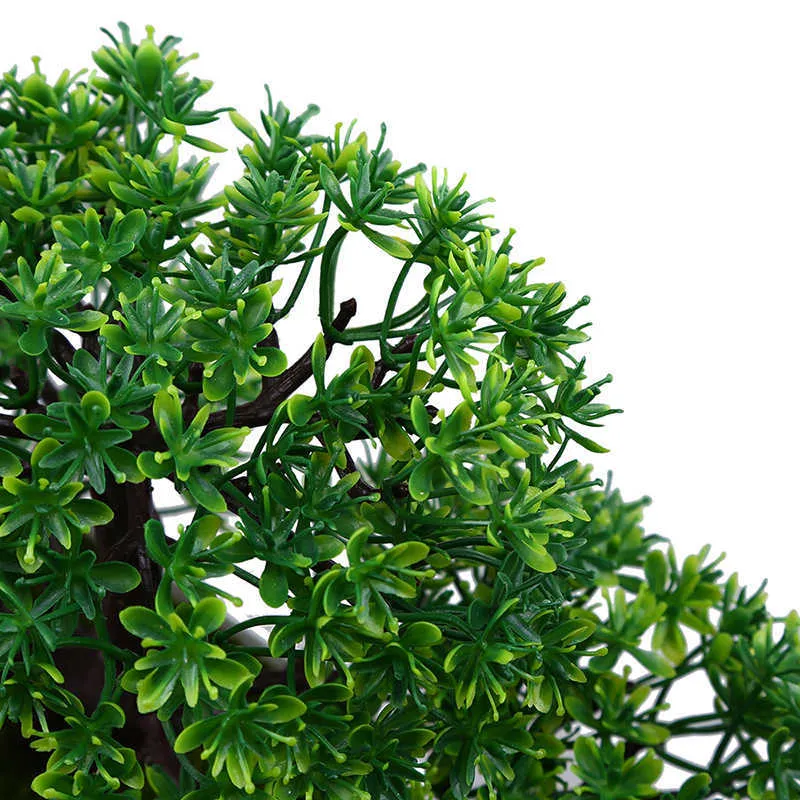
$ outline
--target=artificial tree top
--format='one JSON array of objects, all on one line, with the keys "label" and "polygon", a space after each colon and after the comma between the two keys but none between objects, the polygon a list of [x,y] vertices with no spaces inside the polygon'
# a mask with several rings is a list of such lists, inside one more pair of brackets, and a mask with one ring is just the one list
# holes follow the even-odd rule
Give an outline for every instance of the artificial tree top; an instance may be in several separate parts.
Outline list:
[{"label": "artificial tree top", "polygon": [[[640,527],[644,500],[626,502],[567,452],[602,451],[591,430],[613,410],[595,399],[609,377],[589,383],[579,348],[588,338],[563,285],[534,280],[542,259],[515,261],[508,236],[491,227],[484,203],[422,164],[404,169],[385,146],[385,126],[376,140],[337,125],[333,136],[305,132],[316,106],[296,116],[270,96],[258,128],[231,108],[197,109],[212,83],[189,75],[175,36],[134,42],[123,23],[92,56],[98,69],[46,79],[36,58],[31,75],[12,68],[0,80],[0,649],[0,725],[44,757],[32,767],[33,791],[45,798],[386,798],[631,798],[800,798],[800,650],[797,613],[776,621],[765,611],[763,586],[750,595],[701,551],[679,562],[672,547]],[[336,269],[347,238],[365,238],[397,279],[371,323],[354,327],[357,297],[336,303]],[[242,136],[243,176],[217,195],[204,196],[218,146],[194,132],[226,111]],[[282,321],[293,313],[313,271],[319,275],[318,322],[301,357],[290,364],[280,342]],[[667,703],[674,686],[695,673],[706,673],[713,689],[708,713],[674,719]],[[173,532],[151,496],[154,482],[168,482],[182,495],[191,520]],[[671,749],[679,737],[703,735],[719,741],[710,762],[696,763]],[[258,587],[264,609],[237,625],[226,616],[238,603],[236,581]],[[681,788],[656,788],[665,762],[689,773]],[[348,366],[335,374],[327,360],[333,350],[349,352]],[[417,301],[403,306],[414,275]]]}]

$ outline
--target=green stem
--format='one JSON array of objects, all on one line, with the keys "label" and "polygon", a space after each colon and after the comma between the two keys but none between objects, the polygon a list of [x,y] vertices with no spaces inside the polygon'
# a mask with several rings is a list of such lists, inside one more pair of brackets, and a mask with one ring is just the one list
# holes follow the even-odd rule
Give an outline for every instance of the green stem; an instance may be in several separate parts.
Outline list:
[{"label": "green stem", "polygon": [[[129,662],[134,658],[134,654],[113,645],[106,641],[89,637],[67,637],[58,641],[58,647],[80,647],[89,649],[100,650],[117,659],[124,662]],[[113,686],[114,681],[112,676],[111,685]],[[108,668],[108,661],[105,667]],[[113,671],[113,662],[111,667]]]},{"label": "green stem", "polygon": [[74,380],[72,376],[61,367],[49,351],[45,351],[44,356],[49,370],[55,374],[59,379],[69,386],[73,386]]},{"label": "green stem", "polygon": [[167,516],[184,513],[192,511],[192,507],[188,505],[184,504],[185,505],[166,507],[162,509],[158,509],[158,514],[161,516]]},{"label": "green stem", "polygon": [[234,566],[234,570],[233,574],[237,577],[243,580],[249,584],[256,587],[260,587],[260,581],[258,577],[238,566]]},{"label": "green stem", "polygon": [[[292,310],[304,286],[316,255],[325,252],[324,248],[320,251],[318,247],[321,241],[327,221],[327,217],[318,223],[309,251],[305,254],[303,266],[286,302],[280,310],[276,312],[275,321],[282,319]],[[327,214],[330,208],[331,202],[330,197],[325,196],[321,212]],[[282,263],[289,263],[291,259]]]},{"label": "green stem", "polygon": [[253,501],[242,492],[231,482],[227,482],[227,485],[224,486],[224,491],[241,504],[241,506],[246,507],[254,516],[258,516],[258,510]]},{"label": "green stem", "polygon": [[[724,732],[727,728],[723,725],[713,725],[711,726],[693,728],[693,727],[684,728],[682,727],[677,730],[670,729],[670,735],[674,737],[678,736],[701,735],[705,735]],[[660,723],[666,727],[670,727],[668,723]]]},{"label": "green stem", "polygon": [[[114,661],[110,658],[103,659],[104,665],[104,684],[102,689],[100,701],[108,700],[115,688],[116,682],[116,666]],[[95,615],[94,623],[98,638],[103,644],[107,644],[112,647],[109,633],[105,618],[102,612]]]},{"label": "green stem", "polygon": [[699,654],[703,654],[703,644],[696,647],[686,656],[684,660],[676,669],[676,674],[671,678],[660,678],[655,675],[648,675],[636,681],[636,685],[648,685],[652,688],[659,688],[660,692],[654,704],[656,706],[660,704],[676,680],[689,674],[704,666],[702,660],[694,664],[690,662]]},{"label": "green stem", "polygon": [[400,620],[407,622],[418,621],[426,621],[455,627],[469,633],[470,629],[466,623],[453,615],[448,613],[426,612],[395,612],[395,616]]},{"label": "green stem", "polygon": [[[674,723],[677,727],[679,725],[681,726],[697,722],[718,721],[723,721],[723,716],[717,713],[705,713],[707,714],[695,715],[681,718]],[[670,723],[663,723],[668,725]]]},{"label": "green stem", "polygon": [[472,537],[462,537],[441,543],[435,546],[438,549],[447,550],[455,548],[466,547],[477,545],[486,545],[487,541],[485,536],[476,536]]},{"label": "green stem", "polygon": [[[181,766],[195,781],[201,785],[206,781],[206,777],[195,768],[185,754],[174,753],[176,756]],[[172,723],[168,720],[161,722],[166,736],[174,752],[176,736]]]},{"label": "green stem", "polygon": [[214,485],[218,487],[222,486],[226,481],[230,481],[242,474],[247,472],[250,467],[254,464],[256,456],[251,453],[250,459],[223,473],[213,480]]},{"label": "green stem", "polygon": [[[365,332],[358,329],[351,329],[336,334],[336,340],[346,344],[351,344],[357,341],[373,340],[378,338],[375,333],[369,331]],[[398,337],[416,335],[428,331],[430,327],[428,321],[409,328],[392,331],[391,335]],[[392,360],[392,364],[396,364],[399,358],[393,355]]]},{"label": "green stem", "polygon": [[[430,302],[427,295],[405,312],[391,318],[389,324],[391,328],[411,322],[421,315],[425,310]],[[358,334],[365,334],[364,338],[377,338],[382,330],[383,322],[356,327],[348,330],[347,335]],[[425,325],[427,328],[427,321]]]},{"label": "green stem", "polygon": [[289,619],[289,615],[265,615],[251,618],[218,632],[214,638],[218,641],[225,641],[238,633],[250,628],[267,625],[279,624]]},{"label": "green stem", "polygon": [[423,342],[427,337],[421,336],[417,336],[414,342],[412,350],[408,357],[409,368],[406,375],[402,391],[404,392],[413,392],[413,388],[415,376],[421,356]]},{"label": "green stem", "polygon": [[321,261],[319,296],[319,314],[323,331],[326,337],[330,337],[333,341],[337,340],[340,334],[333,326],[333,316],[335,285],[335,276],[338,257],[341,246],[348,232],[346,228],[340,227],[329,237]]},{"label": "green stem", "polygon": [[[405,521],[431,525],[437,529],[446,528],[456,529],[479,528],[485,528],[489,520],[458,519],[448,518],[437,518],[433,519],[429,516],[417,514],[401,514]],[[436,535],[437,531],[433,531],[425,535]],[[450,531],[443,531],[441,535],[447,535]]]},{"label": "green stem", "polygon": [[304,262],[308,259],[312,259],[317,256],[322,254],[324,247],[312,247],[301,254],[290,258],[283,259],[280,263],[281,266],[294,263]]},{"label": "green stem", "polygon": [[291,694],[296,695],[297,693],[295,669],[296,669],[296,663],[297,653],[295,645],[292,645],[287,658],[287,686]]},{"label": "green stem", "polygon": [[[736,731],[735,735],[739,743],[739,747],[736,753],[737,757],[743,753],[751,764],[761,761],[760,757],[755,751],[752,746],[753,742],[757,740],[757,737],[753,736],[746,740],[740,731]],[[731,761],[730,764],[735,763],[735,761]],[[728,763],[726,760],[726,767]]]},{"label": "green stem", "polygon": [[272,655],[269,646],[236,646],[235,648],[235,652],[247,653],[256,656],[270,657]]},{"label": "green stem", "polygon": [[77,603],[70,603],[70,604],[62,608],[44,615],[39,618],[39,622],[50,622],[51,620],[58,619],[65,616],[68,616],[79,610]]},{"label": "green stem", "polygon": [[699,772],[705,771],[704,767],[685,760],[679,757],[669,753],[662,747],[655,747],[655,752],[664,760],[683,769],[695,774]]},{"label": "green stem", "polygon": [[502,561],[479,551],[474,551],[467,549],[462,549],[454,549],[451,555],[455,557],[460,557],[469,563],[474,562],[485,564],[498,569],[502,568]]},{"label": "green stem", "polygon": [[393,363],[393,356],[387,344],[391,322],[400,293],[410,270],[421,250],[435,237],[435,233],[429,232],[415,247],[411,257],[405,261],[393,285],[388,301],[380,330],[380,338],[381,358],[388,364]]},{"label": "green stem", "polygon": [[727,773],[724,777],[724,783],[721,781],[714,781],[710,786],[711,791],[721,791],[727,788],[733,781],[748,778],[756,768],[767,763],[759,759],[757,762],[749,763],[738,768],[732,772]]},{"label": "green stem", "polygon": [[719,742],[713,754],[707,770],[712,775],[712,779],[717,780],[715,773],[719,766],[729,743],[733,735],[734,731],[732,723],[726,730],[723,736]]}]

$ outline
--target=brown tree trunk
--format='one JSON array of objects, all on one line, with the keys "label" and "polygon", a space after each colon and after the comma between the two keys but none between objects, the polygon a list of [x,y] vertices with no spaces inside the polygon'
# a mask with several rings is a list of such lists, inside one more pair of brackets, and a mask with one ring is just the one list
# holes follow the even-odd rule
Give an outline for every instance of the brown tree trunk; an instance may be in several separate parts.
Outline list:
[{"label": "brown tree trunk", "polygon": [[[140,641],[122,626],[118,616],[124,608],[134,605],[141,605],[152,608],[160,576],[159,569],[147,556],[144,539],[145,522],[158,517],[152,498],[153,487],[150,479],[140,483],[109,484],[101,499],[111,507],[115,515],[111,523],[96,530],[94,536],[98,561],[122,561],[135,567],[141,575],[141,583],[132,591],[123,595],[108,594],[102,603],[111,642],[116,646],[136,652],[141,652]],[[161,724],[154,713],[141,715],[136,708],[136,695],[125,692],[119,702],[126,715],[126,724],[118,734],[120,743],[135,750],[141,764],[159,764],[176,780],[179,771],[178,762]],[[93,695],[87,707],[96,705],[103,682],[102,675],[98,680],[94,680],[88,690]],[[99,664],[103,659],[96,651],[93,655]]]}]

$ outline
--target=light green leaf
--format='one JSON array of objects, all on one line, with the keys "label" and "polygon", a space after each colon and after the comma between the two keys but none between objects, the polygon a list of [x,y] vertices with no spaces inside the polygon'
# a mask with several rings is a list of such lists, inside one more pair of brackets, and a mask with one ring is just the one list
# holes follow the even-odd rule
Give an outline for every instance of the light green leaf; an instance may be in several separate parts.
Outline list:
[{"label": "light green leaf", "polygon": [[410,259],[413,255],[412,251],[409,247],[410,243],[397,237],[387,235],[374,230],[364,225],[361,229],[370,241],[388,254],[396,258],[404,260]]}]

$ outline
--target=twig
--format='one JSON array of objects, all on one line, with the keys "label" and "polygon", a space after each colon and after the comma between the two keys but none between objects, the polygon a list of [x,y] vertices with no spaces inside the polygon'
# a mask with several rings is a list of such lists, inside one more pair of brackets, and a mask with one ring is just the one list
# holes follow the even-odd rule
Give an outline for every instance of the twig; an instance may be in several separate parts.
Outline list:
[{"label": "twig", "polygon": [[[262,383],[262,391],[258,398],[237,408],[234,425],[257,427],[267,424],[279,405],[312,375],[311,356],[312,349],[310,346],[300,358],[278,377],[264,379]],[[356,301],[352,298],[341,303],[339,312],[333,321],[333,328],[342,332],[356,313]],[[225,411],[212,413],[206,427],[207,431],[226,426]],[[331,352],[334,343],[329,336],[325,339],[327,355]]]},{"label": "twig", "polygon": [[[375,364],[375,368],[372,379],[372,389],[378,389],[387,373],[394,366],[383,359],[378,359]],[[390,350],[394,354],[408,353],[412,351],[418,335],[414,334],[405,337],[396,345]]]},{"label": "twig", "polygon": [[[377,494],[381,493],[379,489],[371,486],[359,475],[359,480],[348,492],[349,496],[354,498]],[[335,465],[336,471],[340,479],[350,474],[354,473],[358,474],[358,470],[351,455],[345,445],[344,452],[347,467],[343,468]],[[317,439],[324,447],[325,443],[321,435],[317,435]],[[319,419],[319,414],[315,414],[312,420],[316,417]]]},{"label": "twig", "polygon": [[[262,391],[256,399],[237,408],[234,422],[235,426],[259,427],[268,423],[278,406],[312,375],[311,358],[311,346],[301,357],[278,377],[262,379]],[[150,421],[147,427],[135,433],[129,444],[130,448],[134,453],[156,448],[161,445],[161,437],[152,417],[152,412],[145,412]],[[352,298],[341,303],[339,312],[333,322],[333,327],[338,331],[344,330],[356,312],[356,300]],[[226,411],[222,410],[211,414],[205,428],[206,432],[227,426]],[[264,343],[277,342],[277,334],[274,330]],[[327,353],[330,354],[334,342],[326,336]],[[186,402],[190,410],[193,406],[191,396]]]}]

